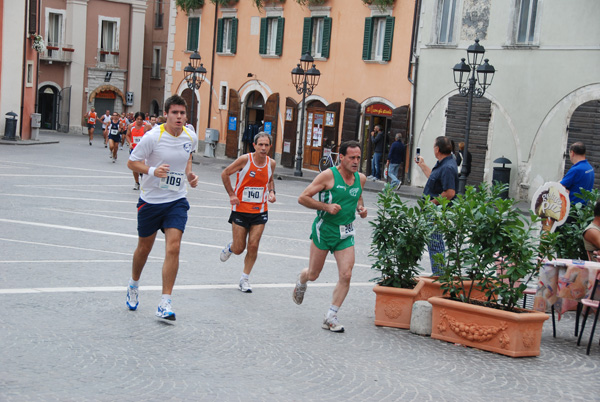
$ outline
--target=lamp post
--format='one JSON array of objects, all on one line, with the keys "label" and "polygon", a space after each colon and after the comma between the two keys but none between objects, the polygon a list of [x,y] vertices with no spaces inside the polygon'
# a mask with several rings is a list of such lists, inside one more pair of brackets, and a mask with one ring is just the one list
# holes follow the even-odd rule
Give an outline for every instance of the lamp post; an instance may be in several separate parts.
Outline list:
[{"label": "lamp post", "polygon": [[320,76],[320,72],[313,63],[314,60],[307,51],[301,58],[300,63],[291,71],[292,81],[298,94],[302,94],[302,108],[300,124],[299,144],[296,161],[296,168],[293,176],[302,176],[302,160],[303,140],[305,105],[306,95],[310,96],[313,92],[314,89],[318,84]]},{"label": "lamp post", "polygon": [[[460,62],[453,67],[455,85],[456,83],[460,96],[467,97],[467,118],[465,128],[465,145],[463,155],[463,163],[459,179],[458,194],[464,194],[465,192],[467,177],[465,174],[465,169],[468,153],[470,127],[473,97],[481,98],[485,93],[486,89],[491,85],[495,71],[494,67],[488,63],[489,59],[482,60],[485,53],[484,47],[479,44],[479,39],[475,39],[475,43],[467,48],[467,64],[463,57]],[[478,82],[478,87],[475,86]]]},{"label": "lamp post", "polygon": [[[203,66],[201,62],[201,57],[197,51],[194,51],[190,56],[190,60],[188,64],[184,69],[184,73],[186,74],[185,79],[187,83],[188,88],[192,91],[191,114],[191,119],[190,123],[193,125],[195,97],[195,91],[199,89],[202,83],[205,79],[207,71]],[[194,131],[196,128],[194,125]]]}]

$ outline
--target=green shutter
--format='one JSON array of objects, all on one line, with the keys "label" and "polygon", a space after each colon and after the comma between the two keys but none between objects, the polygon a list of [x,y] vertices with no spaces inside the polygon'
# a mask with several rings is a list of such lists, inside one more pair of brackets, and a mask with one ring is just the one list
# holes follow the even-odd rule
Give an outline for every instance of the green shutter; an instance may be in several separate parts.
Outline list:
[{"label": "green shutter", "polygon": [[285,19],[281,17],[278,17],[277,35],[276,42],[276,55],[281,56],[282,54],[283,39]]},{"label": "green shutter", "polygon": [[310,53],[311,51],[312,32],[313,28],[313,22],[312,18],[308,17],[304,19],[303,33],[302,46],[302,56],[306,53]]},{"label": "green shutter", "polygon": [[232,18],[232,22],[231,27],[232,31],[231,36],[231,43],[230,47],[231,51],[231,54],[235,54],[237,50],[237,43],[238,23],[238,19],[236,18]]},{"label": "green shutter", "polygon": [[224,27],[223,19],[218,19],[217,28],[217,44],[216,49],[217,53],[222,53],[223,51],[223,25]]},{"label": "green shutter", "polygon": [[393,36],[395,21],[395,17],[390,17],[386,17],[385,33],[383,49],[382,58],[383,61],[390,61],[392,52]]},{"label": "green shutter", "polygon": [[198,49],[199,22],[199,17],[194,17],[192,18],[188,18],[188,29],[187,46],[186,50],[194,51]]},{"label": "green shutter", "polygon": [[263,55],[266,54],[267,43],[268,35],[267,28],[268,30],[268,19],[266,18],[261,18],[260,29],[259,50],[259,54]]},{"label": "green shutter", "polygon": [[328,17],[325,17],[324,19],[323,38],[321,55],[324,59],[329,57],[330,48],[331,32],[332,23],[332,19]]},{"label": "green shutter", "polygon": [[362,60],[371,60],[372,44],[373,17],[366,17],[365,20],[364,38],[363,43],[363,47]]}]

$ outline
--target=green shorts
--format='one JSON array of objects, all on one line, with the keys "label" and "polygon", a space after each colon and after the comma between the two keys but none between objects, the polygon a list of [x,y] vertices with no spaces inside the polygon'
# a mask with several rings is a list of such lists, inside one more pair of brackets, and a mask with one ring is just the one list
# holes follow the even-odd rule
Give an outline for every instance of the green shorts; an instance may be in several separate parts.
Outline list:
[{"label": "green shorts", "polygon": [[[351,234],[346,234],[342,235],[342,230],[339,225],[334,225],[326,222],[319,218],[316,218],[313,223],[310,239],[312,240],[316,247],[322,250],[328,250],[332,252],[345,249],[354,246],[354,241],[353,228]],[[342,228],[347,228],[349,225],[343,225]]]}]

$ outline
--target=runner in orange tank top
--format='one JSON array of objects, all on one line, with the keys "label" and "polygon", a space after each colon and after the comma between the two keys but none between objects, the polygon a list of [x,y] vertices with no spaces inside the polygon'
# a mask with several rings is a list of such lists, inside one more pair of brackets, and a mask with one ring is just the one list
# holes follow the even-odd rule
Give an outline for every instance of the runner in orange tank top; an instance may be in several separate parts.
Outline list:
[{"label": "runner in orange tank top", "polygon": [[[220,261],[225,262],[233,254],[240,255],[246,248],[247,252],[244,261],[244,268],[239,285],[240,292],[251,293],[252,289],[249,283],[249,276],[256,260],[260,241],[268,216],[267,201],[272,203],[276,201],[273,173],[277,163],[267,155],[271,147],[271,136],[264,132],[259,132],[254,139],[255,152],[241,156],[223,171],[221,177],[226,190],[229,195],[232,211],[228,222],[232,224],[232,241],[227,244],[220,254]],[[231,185],[230,176],[237,173],[237,177],[235,189]]]},{"label": "runner in orange tank top", "polygon": [[[126,139],[129,145],[130,149],[130,154],[146,132],[150,130],[152,127],[144,122],[145,117],[143,112],[137,112],[134,117],[134,123],[130,124],[127,130]],[[133,170],[133,176],[135,181],[134,190],[139,190],[140,186],[139,179],[139,174]]]},{"label": "runner in orange tank top", "polygon": [[92,144],[95,126],[97,117],[98,117],[95,111],[95,107],[92,107],[90,111],[84,116],[87,120],[87,124],[89,140],[89,145],[91,146]]}]

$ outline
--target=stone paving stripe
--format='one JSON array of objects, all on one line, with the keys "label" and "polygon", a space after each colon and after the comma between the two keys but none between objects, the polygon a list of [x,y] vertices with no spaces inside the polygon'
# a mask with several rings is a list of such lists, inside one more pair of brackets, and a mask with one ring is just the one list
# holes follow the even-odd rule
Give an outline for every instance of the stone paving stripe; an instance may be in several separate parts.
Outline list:
[{"label": "stone paving stripe", "polygon": [[[0,222],[14,223],[19,224],[51,228],[85,232],[90,233],[108,235],[131,238],[138,238],[138,235],[133,235],[121,233],[102,231],[91,229],[80,228],[68,226],[49,224],[25,221],[19,221],[8,219],[0,219]],[[309,257],[301,256],[260,251],[258,253],[262,255],[266,255],[275,256],[308,261]],[[223,245],[213,245],[186,241],[182,241],[181,244],[193,245],[198,246],[211,248],[222,249]],[[370,268],[372,265],[355,263],[354,266]],[[325,261],[328,263],[334,263],[336,262],[330,259]],[[158,238],[155,240],[165,242],[163,238]]]},{"label": "stone paving stripe", "polygon": [[[90,251],[104,253],[108,253],[112,255],[118,254],[121,255],[131,256],[133,253],[127,253],[119,252],[111,250],[95,249],[79,247],[47,243],[28,241],[19,240],[3,238],[0,238],[0,241],[14,242],[35,245],[39,245],[53,247],[73,249],[84,251]],[[160,260],[160,261],[164,260],[164,257],[149,256],[149,258],[154,259]]]},{"label": "stone paving stripe", "polygon": [[[67,287],[45,288],[28,288],[6,289],[0,289],[0,295],[5,294],[29,294],[52,293],[66,293],[89,292],[125,292],[127,287],[121,286],[114,286],[112,287]],[[238,285],[223,284],[225,285],[175,285],[174,290],[212,290],[237,289]],[[277,289],[284,288],[292,288],[296,285],[292,283],[274,284],[256,284],[252,283],[253,288]],[[142,291],[162,291],[162,286],[147,285],[138,287]],[[326,288],[336,286],[336,283],[311,283],[309,287],[319,287]],[[369,282],[351,283],[352,287],[374,286],[374,284]]]}]

